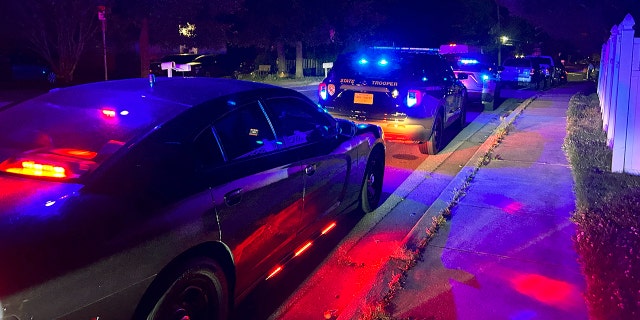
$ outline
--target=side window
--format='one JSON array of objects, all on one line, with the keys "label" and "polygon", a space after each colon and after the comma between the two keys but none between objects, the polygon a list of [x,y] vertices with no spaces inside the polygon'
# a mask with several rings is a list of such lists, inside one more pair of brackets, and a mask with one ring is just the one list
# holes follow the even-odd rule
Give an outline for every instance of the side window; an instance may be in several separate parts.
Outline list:
[{"label": "side window", "polygon": [[208,127],[195,139],[194,146],[195,151],[196,155],[204,165],[212,165],[221,164],[224,160],[221,150],[220,146],[217,141],[213,133],[213,127]]},{"label": "side window", "polygon": [[278,138],[284,143],[285,147],[290,147],[318,140],[335,133],[335,125],[331,119],[318,107],[304,100],[292,97],[285,98],[274,98],[266,101],[267,110],[275,128]]},{"label": "side window", "polygon": [[253,102],[237,108],[226,114],[214,122],[213,127],[221,145],[226,160],[232,160],[260,154],[276,150],[277,146],[272,129],[262,110],[258,102]]}]

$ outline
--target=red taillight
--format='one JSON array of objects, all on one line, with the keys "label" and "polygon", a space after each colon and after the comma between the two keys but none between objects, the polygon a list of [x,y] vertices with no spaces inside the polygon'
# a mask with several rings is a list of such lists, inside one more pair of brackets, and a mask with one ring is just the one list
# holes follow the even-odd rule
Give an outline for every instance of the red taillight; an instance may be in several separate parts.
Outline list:
[{"label": "red taillight", "polygon": [[327,84],[323,83],[320,83],[318,87],[318,93],[321,100],[326,100],[327,98]]},{"label": "red taillight", "polygon": [[26,153],[21,156],[13,158],[9,158],[0,164],[0,171],[16,174],[37,177],[53,178],[62,180],[80,177],[84,173],[92,169],[96,166],[95,162],[89,160],[96,156],[94,152],[72,149],[56,149],[49,153]]},{"label": "red taillight", "polygon": [[26,161],[21,161],[9,162],[2,166],[3,171],[18,174],[25,175],[42,177],[59,178],[67,178],[67,169],[62,166],[50,163],[25,160]]}]

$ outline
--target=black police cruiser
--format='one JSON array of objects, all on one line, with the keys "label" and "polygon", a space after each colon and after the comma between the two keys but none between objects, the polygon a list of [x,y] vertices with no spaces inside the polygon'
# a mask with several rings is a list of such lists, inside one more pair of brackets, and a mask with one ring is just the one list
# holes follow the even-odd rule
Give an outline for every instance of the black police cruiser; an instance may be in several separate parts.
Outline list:
[{"label": "black police cruiser", "polygon": [[[366,50],[342,54],[337,59],[327,77],[318,86],[319,102],[334,116],[364,123],[373,123],[382,127],[386,140],[418,144],[420,152],[424,154],[437,154],[443,147],[443,131],[448,127],[455,124],[462,128],[465,124],[467,90],[456,77],[450,64],[435,49],[385,47],[373,47]],[[466,76],[461,74],[460,80]]]}]

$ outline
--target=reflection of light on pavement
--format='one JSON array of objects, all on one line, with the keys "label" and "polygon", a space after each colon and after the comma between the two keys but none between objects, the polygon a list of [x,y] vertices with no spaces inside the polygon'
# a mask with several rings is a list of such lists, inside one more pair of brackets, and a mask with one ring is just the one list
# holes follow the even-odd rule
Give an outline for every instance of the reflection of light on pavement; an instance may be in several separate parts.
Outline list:
[{"label": "reflection of light on pavement", "polygon": [[566,303],[571,301],[574,293],[580,294],[579,293],[575,286],[566,282],[552,279],[541,275],[533,274],[516,275],[511,281],[513,287],[519,292],[536,299],[541,302],[552,305],[563,305]]}]

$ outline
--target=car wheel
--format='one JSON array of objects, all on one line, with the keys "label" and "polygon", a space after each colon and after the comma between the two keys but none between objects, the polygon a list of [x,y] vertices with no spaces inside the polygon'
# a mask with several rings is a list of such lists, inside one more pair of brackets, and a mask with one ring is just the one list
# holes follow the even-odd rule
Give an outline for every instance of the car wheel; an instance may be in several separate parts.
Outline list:
[{"label": "car wheel", "polygon": [[149,293],[147,310],[141,313],[148,320],[177,320],[188,319],[193,320],[228,319],[230,305],[228,281],[222,267],[212,259],[200,258],[189,261],[165,275],[161,275],[158,281]]},{"label": "car wheel", "polygon": [[443,141],[444,129],[442,118],[439,114],[435,118],[431,135],[428,140],[423,143],[418,145],[419,149],[422,154],[434,155],[438,153],[442,146]]},{"label": "car wheel", "polygon": [[375,149],[372,153],[368,161],[365,172],[365,176],[362,187],[361,194],[361,210],[365,213],[371,212],[377,208],[381,197],[385,163],[384,155],[380,151],[379,149]]}]

